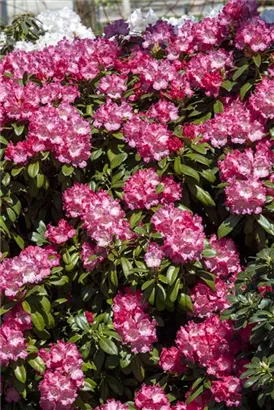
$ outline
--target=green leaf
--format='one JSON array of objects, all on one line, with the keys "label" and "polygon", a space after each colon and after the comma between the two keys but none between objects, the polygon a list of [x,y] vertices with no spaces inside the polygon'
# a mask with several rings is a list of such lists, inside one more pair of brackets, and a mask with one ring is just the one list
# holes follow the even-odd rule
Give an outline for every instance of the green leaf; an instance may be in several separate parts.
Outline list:
[{"label": "green leaf", "polygon": [[274,223],[273,223],[266,218],[266,217],[261,214],[258,218],[257,216],[256,219],[260,226],[268,233],[273,236],[274,236]]},{"label": "green leaf", "polygon": [[248,64],[244,64],[235,71],[232,78],[233,80],[234,81],[238,79],[248,68],[249,66]]},{"label": "green leaf", "polygon": [[15,213],[11,208],[7,208],[6,210],[9,218],[11,222],[15,222],[17,218]]},{"label": "green leaf", "polygon": [[35,178],[39,172],[40,166],[39,162],[35,162],[37,163],[33,163],[28,166],[28,174],[31,178]]},{"label": "green leaf", "polygon": [[3,216],[0,216],[0,226],[5,233],[7,234],[9,238],[11,237],[10,232],[4,220]]},{"label": "green leaf", "polygon": [[169,285],[172,286],[177,278],[178,274],[180,270],[180,267],[170,266],[167,271],[166,276],[167,280]]},{"label": "green leaf", "polygon": [[235,228],[242,217],[241,215],[230,215],[219,227],[217,232],[218,238],[221,238],[226,236]]},{"label": "green leaf", "polygon": [[130,218],[130,227],[133,228],[138,225],[138,224],[140,221],[142,217],[142,211],[134,211]]},{"label": "green leaf", "polygon": [[69,165],[63,165],[62,168],[62,174],[65,176],[70,176],[74,171],[74,167]]},{"label": "green leaf", "polygon": [[175,158],[174,164],[174,168],[175,172],[179,175],[182,173],[181,170],[181,159],[179,156]]},{"label": "green leaf", "polygon": [[112,391],[116,394],[120,396],[123,394],[123,384],[116,378],[110,375],[109,374],[107,380],[110,387]]},{"label": "green leaf", "polygon": [[230,80],[225,80],[224,82],[223,80],[222,87],[222,88],[226,89],[229,93],[230,92],[236,83],[237,82],[228,81]]},{"label": "green leaf", "polygon": [[197,389],[189,396],[188,397],[186,401],[186,404],[189,404],[190,403],[201,394],[204,390],[204,386],[202,385]]},{"label": "green leaf", "polygon": [[192,301],[189,295],[185,294],[186,293],[181,293],[178,300],[179,305],[181,309],[188,311],[193,311],[193,306]]},{"label": "green leaf", "polygon": [[110,162],[110,168],[113,169],[114,169],[120,165],[127,159],[128,155],[128,154],[124,152],[124,153],[119,154],[115,155],[115,156]]},{"label": "green leaf", "polygon": [[134,360],[131,363],[131,368],[135,378],[140,382],[141,382],[144,380],[145,374],[145,370],[141,359],[139,356],[135,356]]},{"label": "green leaf", "polygon": [[99,345],[102,350],[106,353],[112,355],[118,355],[118,349],[116,344],[111,340],[106,338],[107,337],[101,336],[99,341]]},{"label": "green leaf", "polygon": [[[4,139],[4,136],[0,135],[0,143],[4,145],[8,145],[9,142],[8,141],[5,137]],[[22,166],[21,169],[23,168]]]},{"label": "green leaf", "polygon": [[46,369],[46,366],[44,362],[41,357],[38,356],[34,359],[29,359],[28,362],[30,366],[40,373],[44,373]]},{"label": "green leaf", "polygon": [[21,365],[17,364],[14,370],[14,372],[15,376],[18,381],[24,384],[26,381],[26,370],[24,365],[23,364]]},{"label": "green leaf", "polygon": [[185,175],[189,176],[193,178],[199,182],[200,181],[200,177],[198,172],[194,169],[184,164],[181,164],[180,169],[181,173],[183,173]]},{"label": "green leaf", "polygon": [[123,257],[122,256],[121,261],[122,269],[124,274],[126,278],[131,274],[132,270],[132,266],[131,262],[127,259]]},{"label": "green leaf", "polygon": [[259,68],[262,62],[261,55],[259,54],[257,54],[253,56],[253,60],[256,66]]},{"label": "green leaf", "polygon": [[219,100],[218,100],[214,103],[213,108],[213,110],[215,114],[220,113],[224,111],[224,108],[222,102]]},{"label": "green leaf", "polygon": [[84,381],[84,387],[81,389],[84,391],[90,391],[94,392],[97,386],[96,382],[89,378],[85,378]]},{"label": "green leaf", "polygon": [[23,133],[25,127],[23,123],[23,125],[18,125],[17,123],[13,123],[12,126],[16,135],[19,136]]},{"label": "green leaf", "polygon": [[215,250],[208,248],[207,248],[203,250],[202,253],[202,257],[205,258],[210,258],[215,257],[217,253],[216,252]]},{"label": "green leaf", "polygon": [[208,159],[208,158],[203,155],[196,153],[188,153],[190,154],[186,154],[185,157],[189,158],[194,161],[200,163],[209,167],[212,161]]},{"label": "green leaf", "polygon": [[173,285],[171,289],[171,291],[169,297],[169,298],[171,302],[175,302],[175,301],[177,298],[179,292],[180,286],[180,279],[179,277]]},{"label": "green leaf", "polygon": [[213,199],[209,193],[199,186],[195,184],[194,189],[194,194],[197,199],[202,203],[207,206],[211,207],[216,206],[216,205]]},{"label": "green leaf", "polygon": [[12,235],[17,244],[20,248],[21,249],[23,250],[25,246],[25,243],[23,238],[19,235],[15,233],[12,234]]},{"label": "green leaf", "polygon": [[198,275],[214,292],[215,290],[215,275],[209,272],[203,270],[199,270],[201,271],[198,271]]},{"label": "green leaf", "polygon": [[249,82],[245,84],[241,87],[240,92],[240,99],[243,100],[248,91],[252,88],[253,84]]},{"label": "green leaf", "polygon": [[33,312],[35,313],[31,313],[31,316],[32,322],[37,330],[42,331],[44,330],[45,326],[45,322],[43,316],[38,312]]}]

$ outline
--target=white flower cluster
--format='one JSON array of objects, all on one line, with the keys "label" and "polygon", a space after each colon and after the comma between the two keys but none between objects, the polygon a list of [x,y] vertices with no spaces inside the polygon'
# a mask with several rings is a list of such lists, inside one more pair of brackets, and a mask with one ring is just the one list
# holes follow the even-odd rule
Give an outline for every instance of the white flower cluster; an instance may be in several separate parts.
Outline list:
[{"label": "white flower cluster", "polygon": [[137,35],[142,33],[150,24],[154,25],[157,22],[158,18],[154,11],[151,8],[146,14],[142,13],[141,9],[136,9],[129,17],[127,21],[130,31],[130,35]]},{"label": "white flower cluster", "polygon": [[42,12],[36,17],[39,22],[41,28],[46,32],[45,35],[41,36],[36,43],[20,41],[15,44],[15,49],[18,49],[26,51],[40,50],[51,45],[56,45],[61,39],[65,38],[71,41],[76,37],[83,38],[95,38],[94,34],[91,29],[86,27],[82,24],[79,16],[72,10],[66,7],[58,10],[47,10]]}]

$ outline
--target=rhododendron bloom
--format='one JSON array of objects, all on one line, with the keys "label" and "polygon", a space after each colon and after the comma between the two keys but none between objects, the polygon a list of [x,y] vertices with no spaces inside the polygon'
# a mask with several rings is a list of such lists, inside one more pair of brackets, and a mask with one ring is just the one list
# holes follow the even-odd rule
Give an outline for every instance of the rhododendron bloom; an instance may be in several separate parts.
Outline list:
[{"label": "rhododendron bloom", "polygon": [[186,370],[186,366],[184,366],[181,362],[181,355],[178,349],[174,346],[170,348],[163,348],[161,352],[160,357],[159,364],[165,371],[175,373],[181,373]]},{"label": "rhododendron bloom", "polygon": [[152,242],[148,245],[144,258],[146,265],[150,268],[156,268],[160,266],[164,255],[164,253],[161,247],[157,243],[153,242]]},{"label": "rhododendron bloom", "polygon": [[41,393],[40,404],[42,410],[65,410],[70,409],[77,396],[77,391],[83,386],[84,380],[84,375],[81,369],[82,363],[83,362],[80,354],[75,344],[73,343],[58,341],[56,345],[52,343],[49,351],[46,349],[40,349],[39,355],[45,362],[47,369],[42,380],[39,385],[40,395]]},{"label": "rhododendron bloom", "polygon": [[214,398],[218,403],[224,402],[228,408],[234,406],[238,407],[241,402],[241,397],[240,393],[241,389],[241,380],[236,377],[231,376],[227,376],[222,378],[222,380],[213,381],[210,389],[213,394]]},{"label": "rhododendron bloom", "polygon": [[208,54],[203,54],[201,53],[192,58],[188,64],[186,74],[192,88],[198,87],[204,89],[207,95],[217,96],[223,80],[223,76],[220,71],[223,70],[227,67],[232,67],[232,61],[231,54],[226,52],[225,50],[220,49],[217,51],[213,51]]},{"label": "rhododendron bloom", "polygon": [[244,104],[236,100],[227,106],[222,113],[217,114],[214,118],[203,123],[197,126],[192,127],[193,134],[193,138],[201,134],[205,141],[209,141],[212,145],[214,147],[220,148],[224,146],[231,140],[232,143],[243,144],[250,140],[252,142],[260,140],[265,137],[265,122],[262,118],[257,116]]},{"label": "rhododendron bloom", "polygon": [[255,93],[250,97],[250,103],[253,109],[265,118],[274,119],[274,79],[264,77],[260,83],[256,87]]},{"label": "rhododendron bloom", "polygon": [[156,104],[152,105],[146,114],[150,118],[155,118],[160,121],[158,122],[165,123],[170,121],[174,121],[178,119],[178,108],[172,103],[166,100],[159,100]]},{"label": "rhododendron bloom", "polygon": [[226,278],[230,275],[240,271],[241,268],[240,263],[239,254],[237,250],[236,246],[232,239],[228,238],[223,238],[217,239],[216,235],[212,234],[209,240],[209,243],[212,250],[216,252],[216,255],[212,257],[204,259],[204,263],[207,269],[209,270],[217,276],[217,278]]},{"label": "rhododendron bloom", "polygon": [[239,20],[243,19],[247,19],[251,17],[256,16],[258,13],[257,8],[258,10],[258,4],[256,0],[230,0],[225,6],[223,10],[223,13],[228,17],[236,21]]},{"label": "rhododendron bloom", "polygon": [[0,361],[2,365],[7,366],[9,363],[9,361],[15,361],[20,358],[25,359],[28,354],[26,348],[27,346],[22,330],[15,326],[13,326],[9,323],[4,323],[0,329]]},{"label": "rhododendron bloom", "polygon": [[156,385],[152,386],[143,384],[140,389],[135,396],[134,403],[137,410],[170,410],[171,408],[170,404],[166,395],[164,391],[160,386]]},{"label": "rhododendron bloom", "polygon": [[15,297],[23,285],[40,282],[51,273],[51,268],[59,265],[59,256],[56,252],[50,248],[41,248],[37,246],[27,246],[19,255],[12,258],[6,258],[0,266],[1,277],[0,286],[1,291],[5,293],[6,296],[11,297]]},{"label": "rhododendron bloom", "polygon": [[191,291],[191,297],[193,305],[193,315],[202,318],[209,317],[218,312],[222,312],[222,311],[230,306],[230,305],[227,299],[228,290],[228,285],[222,279],[217,279],[215,283],[215,290],[213,290],[208,286],[200,281]]},{"label": "rhododendron bloom", "polygon": [[53,227],[50,223],[47,227],[47,229],[45,233],[45,238],[46,238],[51,242],[55,244],[63,244],[71,238],[76,234],[76,230],[70,226],[68,222],[66,220],[62,219],[60,219],[56,227]]},{"label": "rhododendron bloom", "polygon": [[272,41],[271,34],[271,29],[269,25],[263,20],[259,17],[254,17],[253,19],[245,21],[242,25],[240,25],[236,34],[235,43],[236,47],[240,49],[246,48],[250,48],[254,53],[265,51],[270,45]]},{"label": "rhododendron bloom", "polygon": [[66,103],[62,103],[59,107],[42,107],[36,110],[32,115],[30,119],[28,139],[14,146],[11,144],[9,150],[6,155],[6,159],[12,160],[16,163],[24,163],[30,157],[42,151],[50,150],[61,163],[70,163],[77,167],[82,167],[86,166],[86,162],[90,155],[91,147],[90,125],[79,114],[76,108]]},{"label": "rhododendron bloom", "polygon": [[[152,167],[147,169],[139,170],[132,176],[128,178],[124,186],[124,200],[130,209],[140,209],[144,208],[148,209],[161,203],[170,203],[181,199],[182,191],[180,185],[174,181],[173,177],[159,177]],[[159,193],[158,189],[161,183],[162,188]]]},{"label": "rhododendron bloom", "polygon": [[154,160],[159,161],[163,158],[169,155],[172,151],[177,150],[172,148],[169,144],[172,139],[172,134],[164,125],[160,124],[153,123],[149,123],[145,120],[142,120],[139,116],[135,116],[127,122],[123,128],[124,136],[130,147],[136,147],[138,154],[142,157],[145,162],[149,162]]},{"label": "rhododendron bloom", "polygon": [[152,217],[151,221],[156,231],[158,231],[163,235],[164,241],[163,249],[166,255],[172,259],[174,263],[185,263],[200,258],[204,245],[204,233],[201,218],[195,214],[193,217],[189,211],[182,211],[171,204],[158,210]]},{"label": "rhododendron bloom", "polygon": [[120,128],[122,124],[125,119],[130,119],[132,116],[132,109],[130,105],[124,101],[119,105],[115,103],[108,99],[106,103],[98,108],[94,115],[94,126],[98,128],[105,127],[107,131],[116,131]]},{"label": "rhododendron bloom", "polygon": [[105,94],[109,97],[113,99],[121,98],[123,92],[127,91],[127,87],[125,83],[125,78],[119,76],[115,74],[111,74],[113,75],[108,75],[102,78],[99,83],[98,88],[100,92]]},{"label": "rhododendron bloom", "polygon": [[223,375],[230,375],[236,360],[235,354],[240,346],[236,346],[232,341],[233,333],[233,329],[231,325],[228,321],[221,321],[217,315],[215,315],[208,318],[204,321],[200,323],[194,323],[193,321],[189,321],[187,325],[183,327],[181,327],[177,334],[176,343],[182,356],[189,360],[191,362],[198,362],[200,365],[205,367],[208,374],[219,377]]},{"label": "rhododendron bloom", "polygon": [[89,199],[93,194],[93,192],[87,184],[83,184],[75,183],[72,187],[67,189],[63,194],[63,206],[65,210],[68,217],[72,217],[74,218],[80,216],[83,212],[88,203]]},{"label": "rhododendron bloom", "polygon": [[243,181],[232,181],[229,186],[225,187],[226,200],[226,204],[229,208],[232,213],[239,214],[260,214],[266,199],[266,189],[259,180],[255,180],[250,179]]},{"label": "rhododendron bloom", "polygon": [[16,304],[16,306],[9,311],[4,315],[3,320],[4,323],[9,325],[10,327],[19,329],[22,331],[24,331],[32,328],[31,319],[31,315],[24,310],[23,309],[21,304]]},{"label": "rhododendron bloom", "polygon": [[247,179],[252,176],[256,178],[264,178],[268,176],[270,172],[273,159],[273,155],[271,151],[269,142],[259,142],[256,147],[256,151],[257,152],[253,153],[252,149],[247,149],[243,152],[238,151],[240,150],[235,150],[227,154],[224,160],[219,162],[220,171],[221,177],[224,181],[230,181],[234,179]]},{"label": "rhododendron bloom", "polygon": [[141,292],[136,291],[133,295],[129,289],[125,289],[125,294],[123,295],[120,291],[113,300],[114,321],[113,322],[115,330],[119,333],[123,340],[123,343],[130,344],[133,353],[137,353],[140,352],[145,353],[151,350],[152,344],[157,341],[156,330],[156,320],[150,318],[148,314],[144,312],[148,305],[143,300]]},{"label": "rhododendron bloom", "polygon": [[97,246],[87,242],[82,243],[81,258],[84,268],[88,271],[92,271],[95,267],[107,257],[107,252],[105,248]]},{"label": "rhododendron bloom", "polygon": [[[95,193],[87,185],[81,184],[75,184],[74,186],[65,191],[63,195],[64,203],[64,207],[69,216],[79,216],[84,223],[84,226],[87,230],[90,236],[97,244],[99,248],[96,250],[90,249],[90,252],[101,252],[100,247],[107,247],[115,237],[123,240],[130,239],[134,236],[130,228],[129,223],[125,217],[125,213],[122,209],[118,199],[113,200],[107,191],[102,190]],[[95,265],[89,265],[90,268]]]},{"label": "rhododendron bloom", "polygon": [[97,410],[128,410],[129,408],[127,404],[123,404],[119,401],[112,399],[108,399],[106,403],[99,406],[94,409]]}]

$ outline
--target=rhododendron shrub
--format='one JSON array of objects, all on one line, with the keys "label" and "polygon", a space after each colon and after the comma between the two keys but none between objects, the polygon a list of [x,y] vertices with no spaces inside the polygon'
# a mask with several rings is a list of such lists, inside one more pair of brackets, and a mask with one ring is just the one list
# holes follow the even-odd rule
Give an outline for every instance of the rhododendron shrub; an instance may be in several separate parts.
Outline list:
[{"label": "rhododendron shrub", "polygon": [[[42,14],[36,30],[32,23],[22,34],[19,41],[11,41],[12,26],[6,29],[7,45],[2,49],[0,110],[1,130],[1,253],[0,282],[2,323],[0,331],[3,409],[90,410],[205,410],[274,408],[273,330],[274,146],[274,25],[271,12],[260,16],[255,0],[230,0],[219,10],[203,19],[158,19],[151,10],[145,15],[138,9],[125,21],[114,22],[106,27],[102,36],[96,36],[81,24],[78,17],[68,10]],[[17,33],[18,19],[13,29]]]}]

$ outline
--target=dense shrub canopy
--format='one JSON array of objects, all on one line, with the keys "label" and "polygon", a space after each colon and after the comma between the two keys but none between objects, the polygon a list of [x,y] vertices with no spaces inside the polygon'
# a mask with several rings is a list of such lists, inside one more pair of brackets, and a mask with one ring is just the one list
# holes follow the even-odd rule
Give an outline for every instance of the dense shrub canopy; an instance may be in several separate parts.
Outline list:
[{"label": "dense shrub canopy", "polygon": [[[106,27],[104,35],[98,37],[81,25],[80,20],[68,11],[60,12],[53,18],[47,13],[28,24],[18,42],[14,42],[12,26],[6,29],[7,42],[0,65],[1,73],[2,212],[1,217],[2,244],[0,285],[2,304],[1,348],[3,404],[5,409],[67,410],[71,409],[140,410],[192,410],[237,408],[242,409],[273,408],[274,398],[273,312],[274,256],[274,180],[273,163],[274,109],[274,26],[270,13],[260,17],[254,0],[230,0],[221,11],[203,19],[157,20],[151,11],[146,17],[136,10],[127,22],[119,21]],[[72,18],[68,36],[65,29],[68,18]],[[61,28],[57,34],[56,20]]]}]

